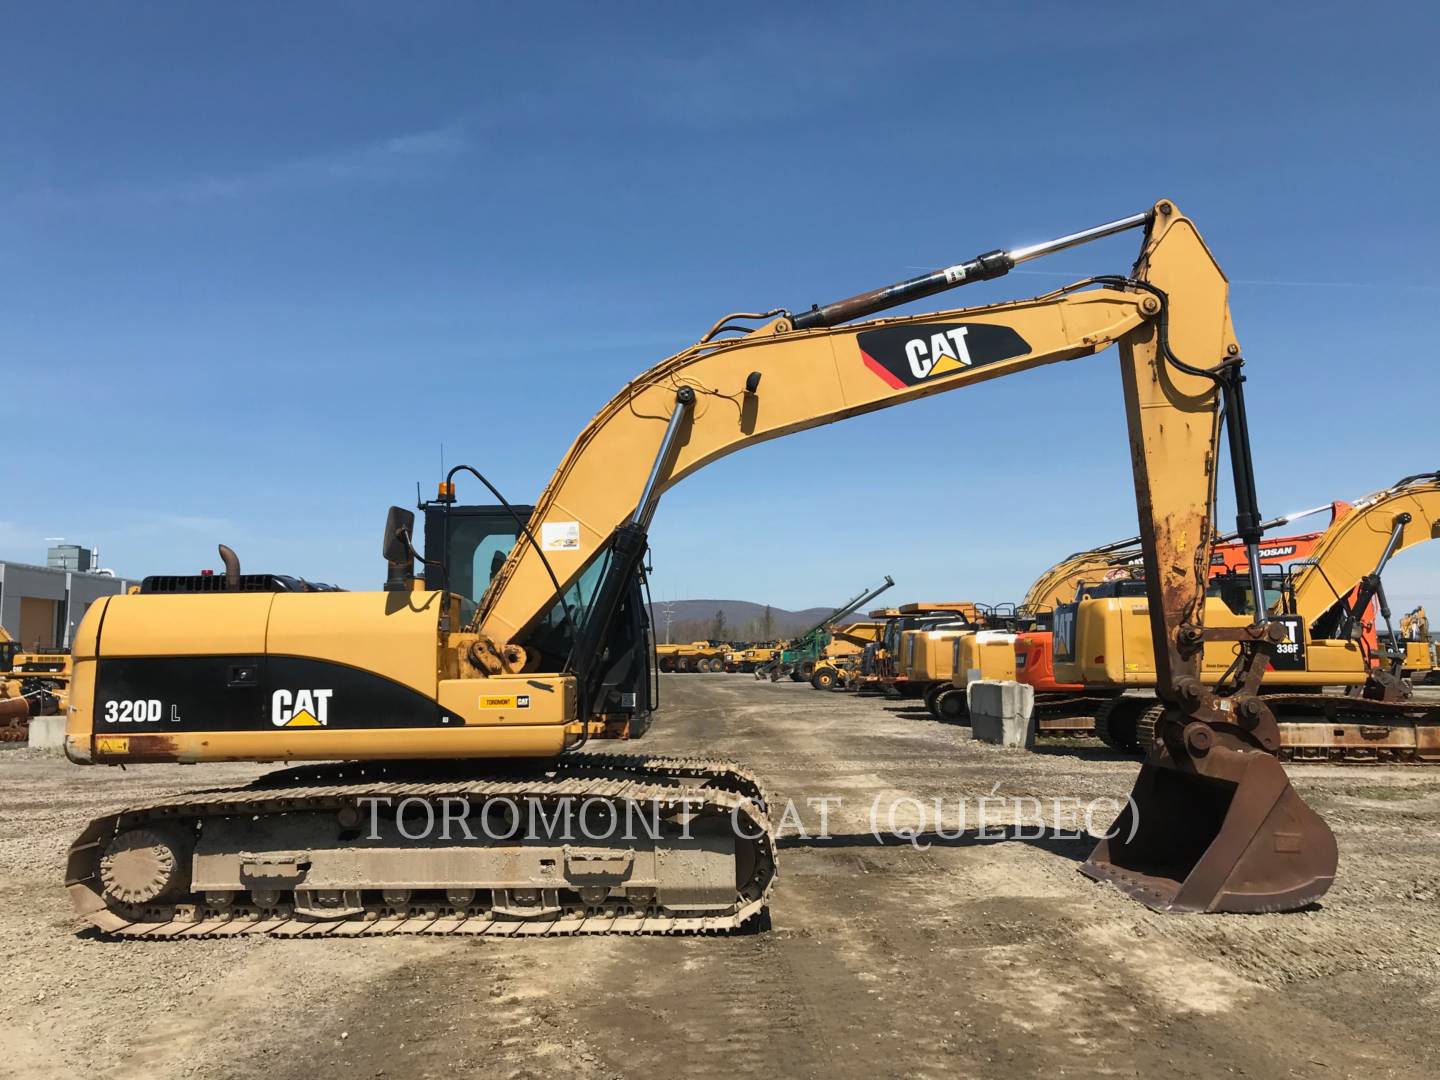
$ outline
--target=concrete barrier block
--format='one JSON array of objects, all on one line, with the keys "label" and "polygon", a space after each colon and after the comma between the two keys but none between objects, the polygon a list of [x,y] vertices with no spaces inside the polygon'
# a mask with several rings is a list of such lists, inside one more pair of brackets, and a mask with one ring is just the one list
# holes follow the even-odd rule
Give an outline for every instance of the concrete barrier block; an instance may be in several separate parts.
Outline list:
[{"label": "concrete barrier block", "polygon": [[66,719],[64,715],[33,717],[29,720],[28,746],[33,749],[62,750],[64,746]]},{"label": "concrete barrier block", "polygon": [[1030,685],[1009,680],[982,680],[970,683],[967,689],[967,697],[971,719],[972,736],[976,739],[1008,747],[1033,749],[1035,737],[1034,706],[1034,688]]}]

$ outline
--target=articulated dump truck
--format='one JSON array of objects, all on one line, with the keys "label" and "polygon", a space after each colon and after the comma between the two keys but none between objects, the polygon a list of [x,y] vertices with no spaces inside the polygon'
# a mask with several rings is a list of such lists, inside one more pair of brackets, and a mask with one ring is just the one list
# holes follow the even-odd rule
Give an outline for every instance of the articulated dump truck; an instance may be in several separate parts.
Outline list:
[{"label": "articulated dump truck", "polygon": [[659,669],[664,672],[717,672],[725,669],[726,656],[732,651],[728,644],[706,641],[698,641],[684,644],[662,644],[654,646]]},{"label": "articulated dump truck", "polygon": [[757,667],[776,659],[780,655],[781,649],[777,643],[767,643],[746,645],[742,647],[734,647],[725,654],[724,671],[733,672],[753,673]]},{"label": "articulated dump truck", "polygon": [[[118,807],[88,824],[70,847],[65,882],[77,912],[106,935],[154,939],[230,935],[691,933],[733,930],[756,921],[773,896],[778,858],[762,782],[748,769],[725,761],[597,752],[605,739],[642,737],[658,704],[645,586],[649,531],[663,492],[709,463],[751,444],[1117,347],[1126,432],[1134,474],[1157,697],[1167,705],[1114,837],[1097,842],[1080,872],[1158,911],[1262,912],[1301,909],[1326,894],[1338,864],[1333,833],[1287,782],[1276,718],[1257,685],[1290,633],[1262,604],[1245,625],[1207,623],[1205,599],[1223,416],[1240,530],[1257,575],[1261,533],[1246,421],[1242,355],[1229,310],[1227,281],[1193,223],[1168,199],[1127,217],[1039,244],[995,251],[819,307],[724,316],[693,344],[630,380],[580,433],[532,508],[513,507],[474,466],[455,466],[426,515],[423,557],[415,548],[415,514],[392,506],[382,536],[385,588],[371,592],[292,591],[274,574],[171,577],[95,602],[76,633],[65,745],[70,760],[92,767],[150,763],[199,766],[223,760],[281,763],[248,786],[213,787]],[[1018,264],[1132,230],[1143,236],[1137,257],[1038,297],[899,316],[895,307],[1006,274]],[[1216,641],[1236,656],[1229,678],[1202,679],[1205,648]],[[453,499],[456,475],[477,479],[497,502],[462,508]],[[591,816],[583,844],[567,838],[573,812]],[[598,828],[603,819],[640,827]]]}]

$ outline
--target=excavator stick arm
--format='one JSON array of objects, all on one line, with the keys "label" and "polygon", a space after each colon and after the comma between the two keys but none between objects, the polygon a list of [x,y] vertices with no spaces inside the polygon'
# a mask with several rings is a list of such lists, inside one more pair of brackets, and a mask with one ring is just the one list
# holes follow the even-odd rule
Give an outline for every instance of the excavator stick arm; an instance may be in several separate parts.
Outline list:
[{"label": "excavator stick arm", "polygon": [[1241,537],[1254,546],[1262,526],[1255,503],[1236,359],[1240,353],[1229,322],[1226,281],[1188,220],[1153,238],[1140,267],[1143,278],[1172,298],[1167,320],[1159,320],[1121,342],[1121,362],[1152,635],[1156,647],[1157,693],[1168,706],[1163,741],[1152,748],[1124,811],[1081,870],[1160,910],[1250,912],[1293,909],[1322,896],[1332,882],[1338,856],[1334,837],[1321,818],[1295,793],[1273,753],[1280,743],[1274,717],[1256,694],[1260,670],[1278,629],[1259,622],[1243,635],[1248,661],[1239,690],[1223,699],[1203,687],[1199,675],[1206,630],[1203,625],[1222,408],[1228,421]]}]

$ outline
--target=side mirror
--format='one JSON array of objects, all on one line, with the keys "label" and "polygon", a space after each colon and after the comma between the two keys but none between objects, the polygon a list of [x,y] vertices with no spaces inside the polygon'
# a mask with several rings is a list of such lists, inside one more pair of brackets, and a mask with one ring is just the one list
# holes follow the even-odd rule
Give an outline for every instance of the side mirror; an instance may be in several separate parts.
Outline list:
[{"label": "side mirror", "polygon": [[393,506],[388,511],[385,527],[382,551],[383,556],[388,563],[413,566],[413,541],[415,518],[414,512]]}]

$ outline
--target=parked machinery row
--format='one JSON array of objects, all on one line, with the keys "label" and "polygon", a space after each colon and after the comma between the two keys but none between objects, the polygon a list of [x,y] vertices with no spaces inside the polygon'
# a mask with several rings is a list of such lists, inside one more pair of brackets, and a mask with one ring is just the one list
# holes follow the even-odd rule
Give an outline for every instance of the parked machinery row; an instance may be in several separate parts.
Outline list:
[{"label": "parked machinery row", "polygon": [[[1259,583],[1268,620],[1284,628],[1284,637],[1256,680],[1259,695],[1278,717],[1278,739],[1271,751],[1286,760],[1440,763],[1440,703],[1415,697],[1413,684],[1429,679],[1436,662],[1423,609],[1411,611],[1394,626],[1382,576],[1395,554],[1440,535],[1440,473],[1412,475],[1352,504],[1343,502],[1264,523],[1270,531],[1323,508],[1332,514],[1327,529],[1266,539],[1254,550],[1232,537],[1218,537],[1212,548],[1204,625],[1238,631],[1256,620],[1255,587]],[[909,604],[886,612],[883,639],[867,656],[864,676],[839,685],[919,699],[938,718],[959,722],[968,716],[966,687],[978,679],[1014,679],[1034,686],[1039,734],[1093,733],[1115,749],[1139,753],[1152,749],[1165,705],[1156,694],[1156,670],[1139,540],[1119,542],[1068,557],[1043,573],[1014,612],[969,603]],[[1233,671],[1241,652],[1237,639],[1208,641],[1200,652],[1199,680],[1215,686]],[[1250,573],[1250,557],[1258,559],[1258,574]]]},{"label": "parked machinery row", "polygon": [[875,588],[863,591],[833,610],[798,636],[783,643],[771,660],[754,668],[755,678],[776,681],[782,677],[788,677],[795,681],[811,681],[818,665],[827,658],[836,659],[855,650],[856,644],[854,636],[837,638],[837,630],[843,619],[893,586],[894,580],[887,575],[882,584]]},{"label": "parked machinery row", "polygon": [[60,714],[65,709],[71,672],[70,654],[60,651],[27,652],[0,627],[0,742],[15,742],[27,740],[30,718]]}]

